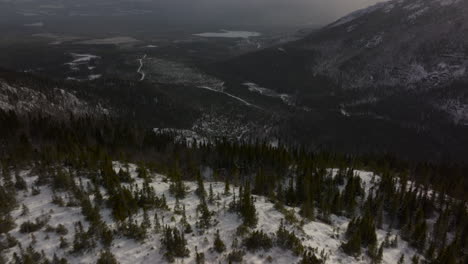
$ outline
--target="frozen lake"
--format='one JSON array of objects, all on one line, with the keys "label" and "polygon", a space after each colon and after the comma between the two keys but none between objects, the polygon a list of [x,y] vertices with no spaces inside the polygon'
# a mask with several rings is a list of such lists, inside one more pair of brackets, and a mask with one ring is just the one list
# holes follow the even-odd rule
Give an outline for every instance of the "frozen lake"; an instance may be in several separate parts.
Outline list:
[{"label": "frozen lake", "polygon": [[209,32],[194,34],[193,35],[202,37],[215,38],[245,38],[256,37],[261,36],[261,33],[256,32],[244,31],[236,31],[222,30],[219,32]]}]

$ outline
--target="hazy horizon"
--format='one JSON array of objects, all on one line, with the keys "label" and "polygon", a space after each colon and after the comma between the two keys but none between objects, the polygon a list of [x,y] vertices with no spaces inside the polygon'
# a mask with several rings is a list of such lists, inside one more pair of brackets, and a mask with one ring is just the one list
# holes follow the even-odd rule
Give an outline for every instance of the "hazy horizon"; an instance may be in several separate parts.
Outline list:
[{"label": "hazy horizon", "polygon": [[[40,10],[37,16],[23,15],[25,19],[33,20],[37,18],[53,16],[57,14],[66,20],[67,16],[84,17],[90,13],[94,16],[116,16],[116,12],[124,13],[130,10],[143,10],[148,12],[144,16],[172,24],[201,24],[224,25],[266,25],[270,26],[291,25],[299,26],[303,25],[322,26],[332,22],[341,17],[351,12],[374,4],[383,0],[331,0],[327,1],[311,0],[244,0],[240,1],[228,0],[160,0],[156,1],[146,0],[130,0],[112,1],[108,0],[72,2],[68,1],[33,0],[0,0],[0,8],[2,4],[12,15],[22,15],[17,11],[28,12]],[[129,21],[139,19],[138,15],[131,14],[126,17]]]}]

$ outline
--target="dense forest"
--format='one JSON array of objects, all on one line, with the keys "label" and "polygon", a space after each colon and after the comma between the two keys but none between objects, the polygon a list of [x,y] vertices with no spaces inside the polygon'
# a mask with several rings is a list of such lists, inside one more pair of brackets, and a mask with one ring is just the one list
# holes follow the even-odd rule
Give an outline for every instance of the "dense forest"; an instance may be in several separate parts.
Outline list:
[{"label": "dense forest", "polygon": [[[409,256],[401,255],[399,264],[410,258],[412,263],[466,263],[468,246],[467,178],[468,168],[467,164],[445,163],[419,163],[402,160],[390,155],[350,155],[320,151],[280,143],[276,146],[256,140],[237,142],[221,138],[208,142],[186,142],[176,139],[175,134],[158,134],[134,124],[106,117],[76,116],[68,113],[68,118],[59,119],[40,114],[17,115],[13,112],[0,111],[0,165],[1,169],[0,204],[0,252],[19,246],[21,251],[9,262],[2,256],[0,263],[66,263],[68,259],[55,256],[47,256],[17,242],[9,233],[16,225],[10,213],[19,208],[27,215],[29,209],[16,201],[17,194],[29,188],[19,171],[28,169],[38,175],[31,188],[32,195],[37,195],[40,186],[50,186],[54,193],[53,203],[62,206],[78,206],[89,225],[86,229],[81,222],[75,223],[74,241],[61,240],[61,247],[70,249],[71,254],[82,254],[98,244],[104,246],[97,263],[118,263],[109,248],[116,236],[121,236],[140,241],[148,237],[149,232],[159,232],[165,257],[169,262],[195,254],[197,263],[204,263],[205,253],[188,249],[186,236],[196,230],[216,229],[216,219],[209,206],[215,204],[221,194],[214,192],[211,182],[224,182],[223,194],[233,196],[227,207],[230,212],[238,215],[243,222],[238,229],[241,241],[228,253],[229,262],[240,262],[245,251],[267,250],[275,246],[288,250],[301,257],[300,263],[326,263],[327,253],[305,247],[297,236],[286,228],[295,218],[286,208],[297,207],[303,220],[330,223],[334,216],[350,219],[340,250],[351,257],[365,256],[373,263],[381,263],[384,251],[397,247],[399,238],[416,250],[417,254]],[[256,197],[264,197],[273,203],[277,210],[284,213],[286,221],[282,222],[274,237],[256,228],[258,221],[255,203]],[[173,212],[181,217],[181,228],[165,225],[156,212],[169,209],[166,196],[158,193],[151,185],[153,172],[166,175],[171,196],[177,200]],[[65,227],[48,225],[47,214],[21,224],[20,232],[34,236],[34,232],[43,228],[62,236],[68,232]],[[196,223],[192,226],[188,223],[185,206],[178,203],[188,196],[186,182],[193,182],[197,186],[195,193],[199,200]],[[118,228],[112,229],[107,226],[101,214],[101,208],[108,208]],[[371,171],[375,174],[369,187],[354,173],[359,170]],[[214,237],[213,249],[220,254],[227,250],[218,230]],[[137,164],[136,172],[143,185],[136,185],[129,173],[128,164]],[[389,230],[385,240],[379,244],[376,234],[377,229]],[[124,166],[117,173],[113,168],[113,161],[120,161]],[[203,176],[203,167],[212,171],[210,180]],[[133,218],[143,212],[142,221],[138,222]],[[396,236],[391,230],[398,230]]]}]

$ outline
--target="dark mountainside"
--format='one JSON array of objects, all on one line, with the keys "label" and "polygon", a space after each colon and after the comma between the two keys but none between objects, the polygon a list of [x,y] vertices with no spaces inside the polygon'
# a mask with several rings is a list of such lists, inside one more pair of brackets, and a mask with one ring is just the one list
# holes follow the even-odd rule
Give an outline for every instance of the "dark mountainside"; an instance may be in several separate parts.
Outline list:
[{"label": "dark mountainside", "polygon": [[468,3],[464,1],[426,1],[409,0],[385,2],[351,14],[300,40],[248,54],[217,64],[214,71],[225,78],[232,89],[246,89],[240,84],[251,81],[259,86],[294,96],[297,105],[309,108],[308,112],[294,112],[283,125],[283,129],[297,138],[310,143],[347,151],[365,151],[384,150],[414,157],[420,155],[426,158],[454,158],[466,155],[468,140],[468,74],[466,70],[468,63]]}]

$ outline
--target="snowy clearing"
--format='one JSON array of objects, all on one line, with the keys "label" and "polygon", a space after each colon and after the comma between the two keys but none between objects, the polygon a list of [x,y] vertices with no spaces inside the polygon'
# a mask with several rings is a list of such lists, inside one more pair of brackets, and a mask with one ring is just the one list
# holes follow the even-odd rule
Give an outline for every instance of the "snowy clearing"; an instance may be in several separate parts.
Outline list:
[{"label": "snowy clearing", "polygon": [[[199,200],[195,193],[197,186],[196,182],[184,182],[188,192],[185,198],[176,200],[170,192],[166,176],[152,173],[150,185],[158,196],[165,196],[169,210],[156,209],[147,212],[151,218],[157,213],[162,225],[181,228],[183,215],[175,213],[176,208],[185,208],[186,222],[194,227],[194,231],[186,235],[187,247],[190,251],[189,256],[183,259],[176,259],[176,263],[195,263],[195,251],[204,252],[206,263],[227,263],[228,252],[239,247],[234,241],[242,237],[238,230],[241,221],[238,215],[228,210],[228,205],[235,197],[236,188],[231,188],[230,193],[225,193],[225,184],[221,182],[204,182],[205,190],[212,189],[215,200],[207,206],[216,220],[212,228],[202,229],[195,228],[198,217],[197,209]],[[9,234],[25,247],[30,244],[38,253],[43,251],[46,256],[56,255],[68,259],[69,263],[76,264],[95,263],[103,246],[99,244],[85,253],[70,253],[69,249],[61,247],[61,237],[70,242],[74,240],[77,222],[80,221],[86,231],[90,226],[83,215],[80,207],[75,205],[62,206],[52,202],[54,195],[70,203],[74,200],[65,193],[54,192],[48,185],[38,187],[39,192],[34,195],[27,191],[23,191],[16,197],[23,206],[12,211],[12,217],[18,225]],[[363,255],[356,258],[344,254],[340,248],[344,240],[344,234],[350,219],[331,215],[330,224],[319,221],[307,221],[298,214],[300,208],[284,207],[298,222],[288,222],[285,213],[278,211],[273,203],[265,197],[253,196],[258,218],[257,230],[263,230],[268,236],[274,236],[282,221],[288,223],[285,228],[295,233],[305,246],[327,255],[327,263],[369,263],[369,258]],[[114,239],[109,249],[121,264],[140,263],[166,263],[161,247],[161,233],[150,231],[146,239],[140,242],[118,235]],[[287,250],[276,247],[269,250],[246,251],[242,263],[297,263],[301,258]],[[69,231],[60,235],[43,228],[31,233],[20,232],[20,224],[39,217],[47,217],[47,226],[56,227],[61,224]],[[409,256],[416,254],[405,241],[400,241],[397,247],[384,250],[382,264],[396,264],[402,252]],[[114,171],[126,170],[134,181],[132,184],[121,184],[136,190],[143,188],[144,180],[138,177],[138,167],[133,164],[124,165],[118,162],[113,162]],[[354,171],[360,177],[367,193],[380,178],[371,172],[362,171]],[[119,227],[113,220],[110,209],[102,207],[100,211],[102,219],[111,230],[115,230]],[[39,177],[27,169],[19,173],[31,190]],[[218,229],[227,251],[220,253],[215,252],[212,247],[215,234]],[[21,252],[19,247],[11,247],[4,252],[7,259],[12,260],[13,254]],[[74,181],[81,186],[90,185],[90,179],[81,177]],[[377,229],[377,238],[380,244],[385,239],[386,231]],[[140,211],[132,220],[141,224],[145,215]],[[212,177],[212,172],[208,168],[203,175],[208,179]],[[329,169],[331,178],[337,173],[338,169]],[[48,242],[35,244],[35,239]],[[107,197],[105,189],[101,188],[101,192]],[[408,258],[404,263],[410,263]]]}]

